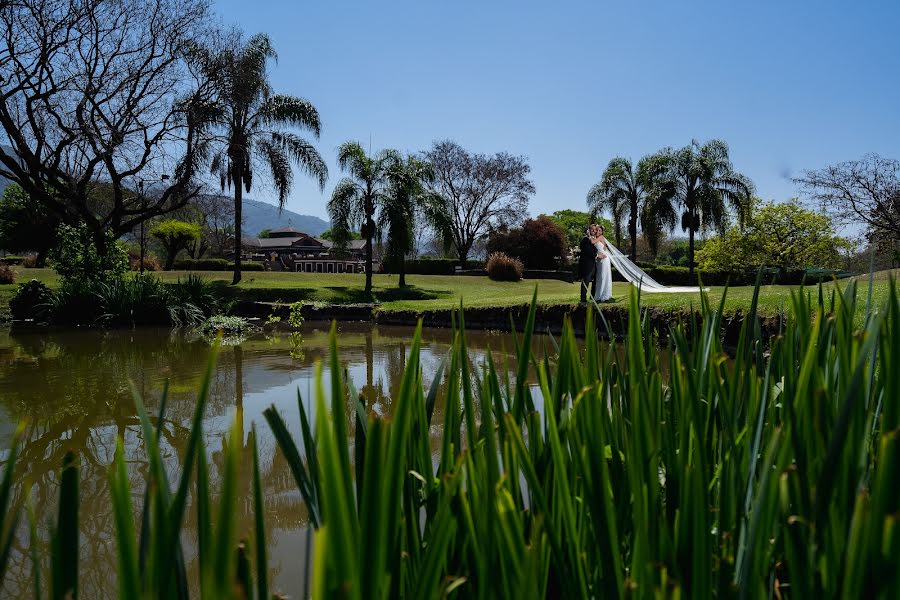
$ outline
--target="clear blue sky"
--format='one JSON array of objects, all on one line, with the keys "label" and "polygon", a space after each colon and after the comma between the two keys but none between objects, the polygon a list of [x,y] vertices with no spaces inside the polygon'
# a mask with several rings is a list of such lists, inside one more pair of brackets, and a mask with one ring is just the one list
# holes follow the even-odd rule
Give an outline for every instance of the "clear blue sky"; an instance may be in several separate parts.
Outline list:
[{"label": "clear blue sky", "polygon": [[[583,209],[585,194],[615,154],[636,159],[659,148],[717,137],[729,142],[735,167],[754,179],[761,197],[782,200],[798,194],[790,178],[804,169],[855,158],[872,151],[900,159],[900,3],[885,1],[693,1],[687,0],[611,2],[402,1],[358,2],[327,1],[219,0],[214,5],[225,23],[237,24],[248,33],[267,32],[280,55],[272,71],[276,90],[309,98],[320,111],[324,127],[318,145],[332,172],[325,194],[299,175],[287,208],[326,218],[326,201],[340,174],[334,160],[337,144],[350,139],[411,152],[427,148],[434,139],[451,138],[478,152],[508,151],[528,157],[537,191],[529,206],[532,215],[564,208]],[[259,189],[252,196],[274,202],[271,191]]]}]

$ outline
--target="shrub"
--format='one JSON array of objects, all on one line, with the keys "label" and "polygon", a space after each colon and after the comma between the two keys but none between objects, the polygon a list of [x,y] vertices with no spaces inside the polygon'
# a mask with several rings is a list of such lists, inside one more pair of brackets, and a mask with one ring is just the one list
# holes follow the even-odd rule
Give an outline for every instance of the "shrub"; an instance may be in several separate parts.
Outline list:
[{"label": "shrub", "polygon": [[30,255],[23,258],[22,265],[25,268],[33,268],[37,267],[38,257],[35,255]]},{"label": "shrub", "polygon": [[[152,254],[145,254],[143,261],[144,271],[149,271],[153,272],[162,271],[162,266],[158,258]],[[141,263],[140,255],[134,256],[129,252],[130,271],[140,271]]]},{"label": "shrub", "polygon": [[203,258],[201,259],[184,259],[175,261],[173,266],[174,270],[195,271],[224,271],[228,270],[230,262],[225,259],[219,258]]},{"label": "shrub", "polygon": [[215,291],[214,284],[200,276],[192,273],[183,278],[179,277],[177,283],[169,285],[169,291],[179,304],[189,304],[197,307],[206,315],[214,314],[219,306],[218,296]]},{"label": "shrub", "polygon": [[195,282],[166,285],[155,275],[147,273],[105,281],[65,280],[57,292],[50,295],[48,317],[53,323],[87,325],[118,326],[153,325],[171,325],[177,327],[197,324],[216,309],[216,300],[210,293],[202,293],[203,285]]},{"label": "shrub", "polygon": [[18,274],[11,266],[7,265],[0,265],[0,284],[13,284]]},{"label": "shrub", "polygon": [[99,251],[89,230],[83,225],[76,227],[61,225],[59,229],[59,245],[54,251],[55,270],[65,279],[80,280],[105,281],[120,278],[129,268],[127,251],[124,244],[116,240],[112,234],[107,234],[105,254]]},{"label": "shrub", "polygon": [[[251,262],[242,262],[241,268],[243,272],[258,272],[265,271],[265,267],[263,263],[257,262]],[[234,270],[234,262],[228,262],[227,270],[232,271]]]},{"label": "shrub", "polygon": [[567,254],[566,232],[548,216],[541,216],[535,219],[526,219],[520,229],[501,230],[491,233],[488,241],[487,250],[489,254],[501,252],[521,260],[526,268],[541,270],[556,269]]},{"label": "shrub", "polygon": [[238,316],[216,315],[209,318],[200,325],[197,329],[200,334],[208,340],[213,340],[221,335],[224,344],[235,344],[239,343],[247,336],[259,331],[259,327],[251,323],[246,319]]},{"label": "shrub", "polygon": [[488,257],[486,268],[489,278],[498,281],[518,281],[522,279],[524,268],[523,264],[519,259],[511,257],[501,252],[495,252]]},{"label": "shrub", "polygon": [[[453,275],[459,262],[457,259],[445,258],[419,258],[421,259],[405,260],[405,270],[406,274],[438,275]],[[392,260],[386,259],[383,263],[384,273],[398,273],[397,267]]]},{"label": "shrub", "polygon": [[30,281],[19,285],[16,293],[10,301],[9,304],[13,319],[20,320],[32,319],[36,321],[44,321],[49,313],[50,303],[54,294],[43,282],[33,279]]}]

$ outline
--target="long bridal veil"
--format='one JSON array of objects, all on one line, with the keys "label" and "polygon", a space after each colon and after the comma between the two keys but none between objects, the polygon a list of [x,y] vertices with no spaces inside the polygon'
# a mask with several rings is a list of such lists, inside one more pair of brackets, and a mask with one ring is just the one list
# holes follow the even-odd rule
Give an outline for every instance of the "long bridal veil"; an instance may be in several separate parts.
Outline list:
[{"label": "long bridal veil", "polygon": [[622,274],[625,279],[637,287],[643,292],[652,293],[678,293],[707,291],[709,288],[689,287],[667,287],[657,282],[636,265],[616,248],[607,240],[607,253],[610,258],[612,266]]}]

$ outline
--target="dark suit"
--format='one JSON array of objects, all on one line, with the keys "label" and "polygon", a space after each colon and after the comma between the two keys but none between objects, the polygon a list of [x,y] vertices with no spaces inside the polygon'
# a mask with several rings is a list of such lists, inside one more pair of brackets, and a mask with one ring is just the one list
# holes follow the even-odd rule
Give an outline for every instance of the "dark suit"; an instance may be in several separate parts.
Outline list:
[{"label": "dark suit", "polygon": [[596,260],[597,252],[596,248],[586,234],[580,242],[579,275],[581,281],[580,290],[580,298],[581,302],[586,302],[587,298],[588,285],[590,285],[590,292],[592,297],[596,289]]}]

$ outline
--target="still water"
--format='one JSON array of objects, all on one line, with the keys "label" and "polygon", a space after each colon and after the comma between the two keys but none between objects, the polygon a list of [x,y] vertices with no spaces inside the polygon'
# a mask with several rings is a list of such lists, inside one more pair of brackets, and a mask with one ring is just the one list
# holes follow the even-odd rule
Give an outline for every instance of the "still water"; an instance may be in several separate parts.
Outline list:
[{"label": "still water", "polygon": [[[0,329],[0,463],[5,462],[17,423],[26,422],[26,441],[19,460],[17,481],[29,480],[46,545],[48,520],[55,517],[59,471],[64,453],[73,448],[79,455],[81,483],[81,545],[80,582],[81,598],[102,598],[116,596],[116,546],[111,507],[108,498],[107,475],[119,436],[123,439],[132,480],[133,504],[141,506],[147,460],[130,390],[131,381],[143,396],[150,415],[156,414],[164,385],[170,389],[161,451],[172,482],[178,477],[198,387],[210,355],[210,346],[202,340],[167,330],[144,329],[131,331],[83,331],[18,333]],[[204,422],[205,447],[214,488],[217,482],[223,436],[237,417],[244,433],[243,474],[250,474],[250,429],[256,424],[265,498],[272,586],[294,598],[303,597],[310,537],[306,512],[294,481],[261,413],[275,404],[299,441],[298,390],[305,405],[311,402],[316,364],[327,362],[329,335],[326,326],[307,325],[298,336],[255,336],[237,345],[223,348],[218,356]],[[392,397],[398,389],[413,333],[411,328],[342,324],[338,330],[341,362],[374,414],[390,414]],[[21,526],[0,598],[31,598],[31,575],[26,528]],[[514,368],[511,334],[468,332],[469,357],[477,368],[491,351],[498,368]],[[451,344],[451,331],[435,329],[425,332],[420,357],[427,386]],[[252,500],[247,482],[238,501],[239,535],[250,537],[252,530]],[[190,507],[186,517],[185,551],[189,562],[196,532],[195,512]],[[431,441],[435,452],[440,446],[440,432],[434,428]],[[433,422],[442,423],[442,406],[437,405]],[[537,336],[535,350],[550,342]],[[21,500],[24,486],[18,486],[15,500]]]}]

